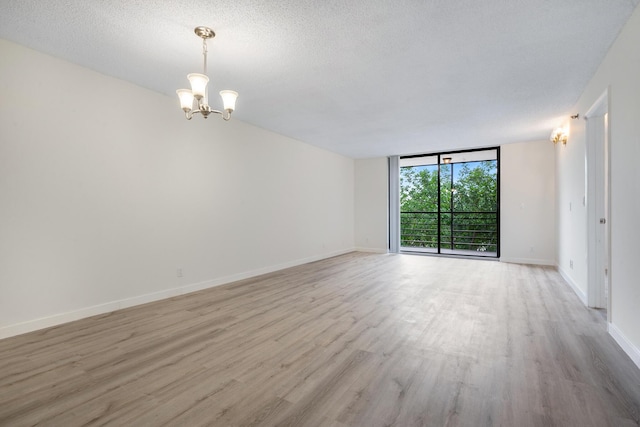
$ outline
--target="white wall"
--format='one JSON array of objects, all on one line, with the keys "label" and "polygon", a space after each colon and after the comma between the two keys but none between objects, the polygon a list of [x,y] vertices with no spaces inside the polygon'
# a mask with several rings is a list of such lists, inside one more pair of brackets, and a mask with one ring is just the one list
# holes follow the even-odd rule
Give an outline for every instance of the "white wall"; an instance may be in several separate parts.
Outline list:
[{"label": "white wall", "polygon": [[555,162],[554,145],[548,141],[517,143],[501,146],[501,172],[501,261],[518,263],[552,265],[556,265],[555,210]]},{"label": "white wall", "polygon": [[557,224],[558,246],[558,269],[567,282],[572,286],[582,301],[586,304],[587,300],[587,210],[585,202],[585,152],[583,119],[571,121],[573,126],[567,145],[558,144],[556,148],[557,166]]},{"label": "white wall", "polygon": [[[625,26],[592,79],[571,112],[586,113],[602,93],[609,88],[611,188],[611,211],[610,215],[611,239],[611,333],[640,367],[640,291],[640,227],[638,223],[640,216],[640,168],[637,163],[640,158],[640,47],[640,7],[634,13]],[[565,150],[560,150],[557,162],[559,221],[558,227],[561,236],[558,247],[560,267],[566,271],[567,259],[582,260],[572,271],[567,271],[586,293],[587,288],[586,281],[587,274],[585,262],[586,234],[586,210],[582,208],[568,216],[565,208],[572,201],[574,206],[584,197],[585,158],[585,124],[583,120],[572,120],[569,141]]]},{"label": "white wall", "polygon": [[[0,338],[92,314],[103,312],[349,251],[354,248],[354,160],[237,121],[225,122],[217,118],[185,120],[176,100],[37,52],[0,39]],[[176,269],[183,268],[184,276],[178,279]]]},{"label": "white wall", "polygon": [[355,161],[355,243],[358,250],[364,251],[384,253],[388,252],[388,158],[359,159]]}]

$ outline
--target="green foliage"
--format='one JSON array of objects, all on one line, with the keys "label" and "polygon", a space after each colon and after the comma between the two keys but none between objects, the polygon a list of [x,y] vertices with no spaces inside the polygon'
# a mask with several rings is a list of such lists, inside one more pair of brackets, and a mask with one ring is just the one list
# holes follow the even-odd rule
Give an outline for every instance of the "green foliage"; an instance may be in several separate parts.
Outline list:
[{"label": "green foliage", "polygon": [[[438,248],[438,217],[440,217],[441,245],[442,249],[458,249],[495,252],[497,248],[497,161],[483,161],[479,162],[445,165],[440,168],[440,185],[438,185],[438,165],[426,166],[402,167],[400,173],[401,190],[400,195],[401,217],[401,245],[407,247]],[[438,195],[440,199],[440,210],[438,210]]]},{"label": "green foliage", "polygon": [[454,199],[454,211],[459,212],[464,211],[497,212],[497,173],[495,161],[474,162],[472,167],[467,163],[462,164],[458,177],[454,183],[455,192]]}]

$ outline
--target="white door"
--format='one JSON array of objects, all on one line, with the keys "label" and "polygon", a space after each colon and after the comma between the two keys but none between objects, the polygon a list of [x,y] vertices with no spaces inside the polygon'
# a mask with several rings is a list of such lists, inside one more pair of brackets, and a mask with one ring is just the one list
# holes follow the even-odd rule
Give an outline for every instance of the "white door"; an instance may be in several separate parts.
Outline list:
[{"label": "white door", "polygon": [[588,303],[590,307],[599,308],[608,308],[608,304],[610,284],[609,205],[609,138],[607,102],[606,92],[586,115],[587,121],[587,187],[588,221],[588,284]]}]

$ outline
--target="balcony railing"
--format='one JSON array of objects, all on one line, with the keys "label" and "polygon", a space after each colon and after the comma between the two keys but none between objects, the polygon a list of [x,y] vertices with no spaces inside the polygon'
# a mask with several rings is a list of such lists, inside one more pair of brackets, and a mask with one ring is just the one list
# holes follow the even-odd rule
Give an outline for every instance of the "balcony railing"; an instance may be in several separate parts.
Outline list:
[{"label": "balcony railing", "polygon": [[485,256],[496,256],[498,244],[498,233],[497,212],[401,212],[401,247],[409,248],[430,249],[435,253],[438,248],[438,216],[440,220],[440,250],[449,253],[472,253]]}]

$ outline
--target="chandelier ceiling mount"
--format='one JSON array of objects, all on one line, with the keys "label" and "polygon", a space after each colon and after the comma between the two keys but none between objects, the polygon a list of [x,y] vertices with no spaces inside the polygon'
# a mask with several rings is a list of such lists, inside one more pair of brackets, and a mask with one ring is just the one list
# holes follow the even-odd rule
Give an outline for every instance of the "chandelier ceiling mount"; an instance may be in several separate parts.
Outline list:
[{"label": "chandelier ceiling mount", "polygon": [[215,36],[215,32],[210,28],[203,26],[199,26],[194,29],[195,34],[199,37],[206,40],[207,39],[214,38]]}]

